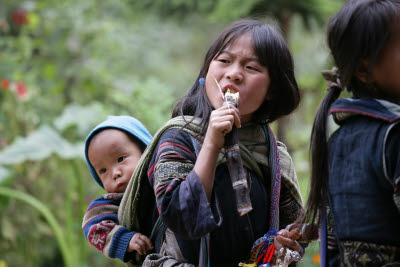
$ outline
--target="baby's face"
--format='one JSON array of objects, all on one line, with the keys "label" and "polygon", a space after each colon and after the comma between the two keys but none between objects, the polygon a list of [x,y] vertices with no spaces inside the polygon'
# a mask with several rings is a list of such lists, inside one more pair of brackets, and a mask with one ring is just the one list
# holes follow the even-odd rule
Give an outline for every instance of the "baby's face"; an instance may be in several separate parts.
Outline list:
[{"label": "baby's face", "polygon": [[124,192],[140,159],[142,153],[139,146],[135,143],[122,131],[115,129],[106,129],[95,135],[89,144],[88,153],[88,157],[90,162],[96,171],[104,186],[105,190],[109,193],[120,193]]}]

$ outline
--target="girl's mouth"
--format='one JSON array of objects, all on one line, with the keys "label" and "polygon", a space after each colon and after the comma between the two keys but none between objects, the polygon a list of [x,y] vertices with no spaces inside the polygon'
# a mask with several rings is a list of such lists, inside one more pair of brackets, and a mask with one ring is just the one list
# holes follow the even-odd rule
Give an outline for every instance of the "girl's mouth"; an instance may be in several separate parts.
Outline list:
[{"label": "girl's mouth", "polygon": [[229,88],[231,92],[231,93],[235,93],[240,91],[239,90],[235,85],[229,84],[225,86],[222,88],[222,92],[224,95]]}]

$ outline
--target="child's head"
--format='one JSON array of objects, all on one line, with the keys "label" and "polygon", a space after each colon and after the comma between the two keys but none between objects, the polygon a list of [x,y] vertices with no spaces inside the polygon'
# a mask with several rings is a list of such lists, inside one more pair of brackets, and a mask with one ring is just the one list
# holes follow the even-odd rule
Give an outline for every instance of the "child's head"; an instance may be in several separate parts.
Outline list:
[{"label": "child's head", "polygon": [[367,97],[382,98],[397,102],[400,100],[400,77],[399,73],[400,65],[400,0],[349,0],[337,14],[332,17],[328,26],[328,44],[336,64],[338,68],[342,85],[358,97]]},{"label": "child's head", "polygon": [[109,193],[119,193],[124,192],[129,181],[137,165],[142,154],[152,137],[145,127],[137,119],[127,116],[109,116],[106,120],[95,127],[87,137],[85,143],[85,157],[90,172],[97,183]]},{"label": "child's head", "polygon": [[368,97],[385,99],[394,102],[400,103],[400,0],[349,0],[338,13],[331,18],[328,27],[328,43],[338,69],[326,76],[332,83],[315,116],[311,137],[311,158],[312,162],[310,192],[307,204],[307,217],[312,221],[321,216],[320,209],[329,197],[327,189],[329,173],[328,155],[329,151],[327,139],[327,120],[332,103],[340,96],[342,90],[346,89],[351,92],[357,97],[363,98]]},{"label": "child's head", "polygon": [[[299,93],[294,73],[292,56],[282,36],[271,26],[254,20],[240,20],[227,27],[212,44],[206,55],[197,80],[185,96],[178,104],[174,111],[173,116],[188,115],[199,117],[207,122],[212,110],[219,107],[222,103],[222,97],[216,82],[220,84],[223,91],[228,87],[239,92],[239,108],[241,113],[255,119],[272,121],[283,115],[288,114],[296,108],[299,102]],[[205,78],[205,84],[199,83],[199,78]]]}]

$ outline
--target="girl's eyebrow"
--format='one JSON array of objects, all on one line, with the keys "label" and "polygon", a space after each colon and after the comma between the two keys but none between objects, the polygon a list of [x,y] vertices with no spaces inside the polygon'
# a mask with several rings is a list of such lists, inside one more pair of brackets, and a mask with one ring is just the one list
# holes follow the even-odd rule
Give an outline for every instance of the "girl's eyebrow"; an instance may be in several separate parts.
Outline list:
[{"label": "girl's eyebrow", "polygon": [[[235,57],[235,54],[225,50],[223,51],[218,55],[227,54],[232,57]],[[254,61],[259,62],[259,59],[255,57],[250,57],[245,59],[248,61]]]}]

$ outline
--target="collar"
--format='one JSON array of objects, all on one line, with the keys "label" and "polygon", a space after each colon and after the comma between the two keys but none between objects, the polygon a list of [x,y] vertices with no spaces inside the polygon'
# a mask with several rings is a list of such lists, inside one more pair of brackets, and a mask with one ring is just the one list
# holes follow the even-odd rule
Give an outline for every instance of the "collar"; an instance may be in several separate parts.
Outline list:
[{"label": "collar", "polygon": [[341,124],[345,120],[355,115],[361,115],[385,121],[390,123],[400,119],[400,105],[384,100],[371,98],[367,98],[363,99],[359,98],[342,98],[335,101],[332,105],[330,111],[336,123]]}]

